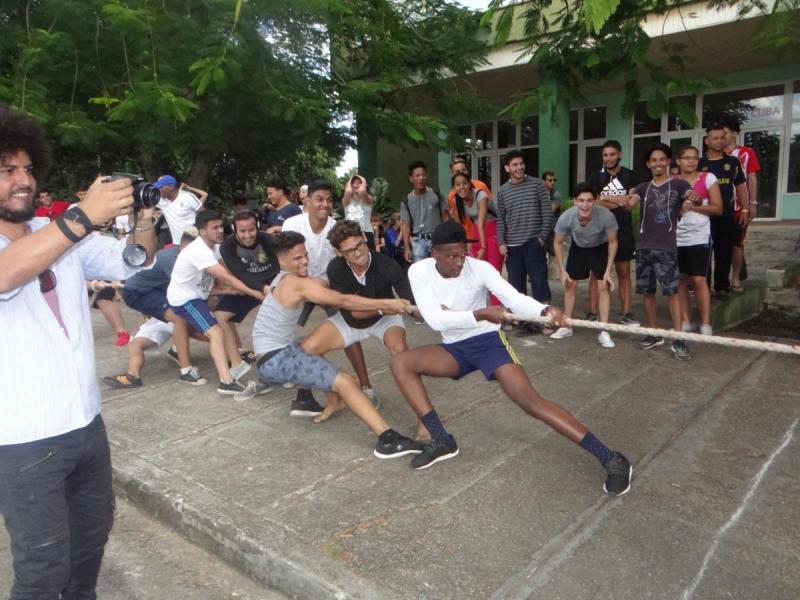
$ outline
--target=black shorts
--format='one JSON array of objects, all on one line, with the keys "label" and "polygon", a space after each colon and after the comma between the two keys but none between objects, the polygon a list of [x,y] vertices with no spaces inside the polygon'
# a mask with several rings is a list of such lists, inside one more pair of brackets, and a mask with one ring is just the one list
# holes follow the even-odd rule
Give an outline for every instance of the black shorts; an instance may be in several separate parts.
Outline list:
[{"label": "black shorts", "polygon": [[99,307],[97,303],[99,300],[103,300],[114,301],[116,293],[116,290],[109,284],[108,286],[102,289],[95,293],[93,301],[91,305],[92,308],[98,309]]},{"label": "black shorts", "polygon": [[161,321],[165,321],[164,313],[169,307],[165,291],[158,289],[143,292],[125,287],[122,292],[123,300],[128,307],[150,317],[153,317]]},{"label": "black shorts", "polygon": [[608,243],[601,244],[600,246],[585,248],[579,246],[573,241],[570,247],[566,263],[566,271],[570,278],[577,281],[588,279],[591,273],[598,279],[602,280],[606,269],[608,258]]},{"label": "black shorts", "polygon": [[220,294],[214,312],[221,312],[232,313],[233,317],[229,321],[236,323],[240,323],[252,310],[260,305],[261,301],[251,296],[242,294]]},{"label": "black shorts", "polygon": [[628,225],[620,226],[617,232],[618,244],[617,252],[614,261],[616,262],[629,261],[633,259],[635,255],[635,251],[636,247],[632,227]]},{"label": "black shorts", "polygon": [[706,277],[711,259],[711,247],[707,244],[689,246],[679,246],[677,249],[679,272],[690,276],[699,276]]},{"label": "black shorts", "polygon": [[493,331],[477,335],[457,342],[439,344],[443,349],[453,356],[459,366],[459,372],[453,379],[459,379],[476,370],[481,370],[486,380],[495,380],[494,372],[500,367],[506,364],[521,364],[503,331]]}]

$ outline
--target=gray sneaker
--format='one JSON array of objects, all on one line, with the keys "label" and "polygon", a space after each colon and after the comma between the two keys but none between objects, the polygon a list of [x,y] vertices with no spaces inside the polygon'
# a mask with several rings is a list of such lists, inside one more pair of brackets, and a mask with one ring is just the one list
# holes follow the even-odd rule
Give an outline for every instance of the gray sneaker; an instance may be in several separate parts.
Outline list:
[{"label": "gray sneaker", "polygon": [[378,396],[376,391],[372,388],[368,387],[363,387],[362,391],[366,397],[370,400],[376,410],[381,407],[381,402]]},{"label": "gray sneaker", "polygon": [[234,395],[242,392],[246,389],[241,383],[235,380],[228,382],[220,382],[217,388],[217,393],[224,395]]},{"label": "gray sneaker", "polygon": [[199,375],[199,373],[196,367],[192,366],[188,372],[179,374],[179,381],[193,386],[204,385],[208,382],[206,379]]},{"label": "gray sneaker", "polygon": [[242,361],[239,367],[233,368],[230,369],[230,375],[234,380],[238,380],[250,371],[251,365],[244,361]]},{"label": "gray sneaker", "polygon": [[253,381],[249,381],[243,392],[234,393],[234,399],[238,401],[245,401],[250,400],[256,396],[268,393],[268,392],[272,391],[273,387],[267,384]]},{"label": "gray sneaker", "polygon": [[674,340],[671,347],[671,350],[676,359],[683,361],[687,361],[691,359],[691,355],[684,341],[682,340]]},{"label": "gray sneaker", "polygon": [[634,318],[633,314],[629,312],[624,314],[620,318],[620,323],[624,325],[631,326],[640,326],[640,322]]}]

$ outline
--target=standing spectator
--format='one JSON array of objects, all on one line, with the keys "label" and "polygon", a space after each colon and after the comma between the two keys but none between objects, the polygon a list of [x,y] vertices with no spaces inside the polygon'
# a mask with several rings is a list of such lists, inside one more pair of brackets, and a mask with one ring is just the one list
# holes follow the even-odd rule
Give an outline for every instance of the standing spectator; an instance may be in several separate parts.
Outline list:
[{"label": "standing spectator", "polygon": [[374,203],[374,198],[369,194],[366,179],[358,174],[354,174],[348,181],[346,185],[342,200],[345,220],[357,222],[360,226],[366,238],[367,243],[370,250],[375,250],[375,239],[372,228],[371,221],[372,210]]},{"label": "standing spectator", "polygon": [[[469,175],[470,170],[467,164],[467,160],[462,157],[456,157],[450,162],[451,177],[453,177],[459,173],[465,173]],[[473,188],[486,194],[490,201],[493,199],[493,194],[487,185],[482,181],[478,179],[470,179]],[[448,194],[448,205],[452,205],[456,193],[453,187]]]},{"label": "standing spectator", "polygon": [[[549,246],[548,239],[554,221],[549,195],[542,180],[526,174],[524,158],[520,150],[513,150],[506,154],[504,167],[510,178],[499,189],[497,200],[498,213],[497,226],[497,237],[500,253],[505,256],[509,283],[522,294],[527,294],[527,280],[530,279],[532,296],[541,303],[549,303],[551,296],[549,285],[546,255]],[[517,335],[542,331],[539,327],[528,324],[518,327]]]},{"label": "standing spectator", "polygon": [[[26,116],[0,107],[0,332],[0,377],[4,393],[0,406],[0,512],[9,535],[14,574],[11,599],[93,598],[104,550],[113,521],[114,501],[109,445],[101,412],[101,394],[97,379],[91,321],[84,283],[85,278],[124,279],[134,273],[122,261],[127,242],[93,233],[93,228],[129,211],[134,199],[130,180],[122,179],[105,183],[99,178],[90,186],[81,202],[53,221],[34,218],[35,173],[46,174],[50,152],[42,129]],[[155,235],[152,229],[138,234],[136,241],[146,247],[149,260],[155,249]],[[151,219],[151,209],[143,209],[138,216]]]},{"label": "standing spectator", "polygon": [[160,191],[161,197],[158,207],[162,212],[170,231],[173,245],[179,245],[184,232],[187,228],[194,224],[196,214],[202,207],[208,195],[205,191],[190,187],[184,183],[179,186],[176,179],[170,175],[163,175],[152,185]]},{"label": "standing spectator", "polygon": [[[739,239],[741,222],[749,222],[749,201],[745,176],[738,158],[726,155],[724,151],[725,141],[725,133],[722,124],[712,124],[706,128],[705,142],[707,147],[706,155],[699,162],[699,170],[711,172],[717,177],[723,205],[722,215],[710,217],[714,259],[713,280],[714,291],[718,298],[726,297],[731,291],[730,273],[732,262],[733,249]],[[739,212],[739,222],[736,217],[735,204],[737,197],[743,207]]]},{"label": "standing spectator", "polygon": [[[615,263],[620,304],[620,323],[634,327],[639,324],[630,311],[631,297],[631,262],[635,255],[636,248],[634,239],[631,210],[631,190],[639,183],[633,171],[621,165],[622,152],[620,143],[616,140],[608,140],[602,145],[601,153],[603,169],[588,176],[588,183],[594,187],[599,196],[597,205],[611,210],[618,223],[618,247]],[[586,316],[590,320],[594,320],[598,309],[597,290],[594,279],[590,277],[590,314]]]},{"label": "standing spectator", "polygon": [[692,146],[687,146],[680,151],[677,161],[681,171],[681,178],[688,182],[698,197],[698,201],[694,202],[678,223],[677,234],[678,260],[680,277],[679,284],[679,293],[682,317],[682,331],[692,331],[689,303],[689,284],[691,284],[701,319],[700,333],[707,335],[712,335],[710,300],[710,291],[708,286],[707,275],[711,257],[711,229],[709,217],[722,214],[722,200],[716,176],[709,172],[699,172],[697,169],[700,158],[698,149]]},{"label": "standing spectator", "polygon": [[431,235],[436,226],[448,218],[448,209],[446,201],[435,191],[427,185],[427,167],[423,161],[414,161],[408,167],[409,179],[412,185],[412,190],[401,203],[401,226],[405,260],[410,263],[429,257],[431,252]]},{"label": "standing spectator", "polygon": [[748,146],[738,145],[738,136],[741,129],[738,119],[732,118],[724,122],[725,142],[725,153],[739,159],[745,177],[749,200],[749,213],[745,213],[748,218],[744,220],[741,216],[743,206],[737,195],[737,200],[735,208],[735,219],[740,225],[739,235],[733,248],[732,261],[731,288],[734,292],[743,292],[741,282],[746,279],[746,267],[744,259],[744,244],[749,224],[757,216],[758,182],[758,174],[761,170],[759,159],[754,149]]},{"label": "standing spectator", "polygon": [[276,179],[270,182],[267,186],[267,194],[268,202],[275,208],[266,215],[266,233],[276,234],[281,232],[285,221],[290,218],[302,213],[302,209],[297,205],[291,202],[289,198],[290,190],[282,180]]},{"label": "standing spectator", "polygon": [[384,227],[381,216],[380,214],[372,214],[371,219],[371,227],[373,238],[375,241],[375,252],[384,253],[385,244],[384,233]]},{"label": "standing spectator", "polygon": [[547,171],[542,174],[542,179],[550,197],[551,209],[555,218],[557,219],[560,213],[560,206],[562,201],[560,192],[555,187],[556,181],[557,183],[556,174],[552,171]]},{"label": "standing spectator", "polygon": [[48,189],[44,188],[37,193],[37,202],[38,206],[34,213],[34,217],[44,217],[53,220],[62,215],[70,206],[68,202],[58,199],[54,199]]},{"label": "standing spectator", "polygon": [[[657,143],[648,150],[646,163],[652,174],[652,181],[638,184],[631,199],[633,204],[641,203],[641,220],[639,246],[637,253],[636,292],[643,295],[648,327],[657,328],[656,285],[661,285],[663,295],[667,297],[670,316],[674,330],[679,331],[681,327],[681,317],[678,293],[679,272],[677,258],[677,227],[680,216],[687,211],[696,197],[687,181],[671,177],[669,172],[671,153],[670,147],[662,143]],[[672,344],[672,353],[678,360],[689,360],[691,356],[684,341],[675,339]],[[649,349],[664,343],[664,337],[648,335],[640,343],[640,348]]]},{"label": "standing spectator", "polygon": [[[564,212],[559,218],[555,226],[555,240],[554,247],[559,274],[564,290],[564,314],[569,320],[574,309],[577,285],[577,281],[588,279],[591,272],[599,282],[599,314],[601,322],[607,323],[609,318],[611,293],[614,287],[611,271],[617,248],[617,236],[618,224],[609,210],[596,205],[596,194],[593,187],[587,183],[579,183],[575,190],[575,205]],[[615,344],[607,331],[601,331],[598,337],[598,343],[605,348],[613,348]],[[554,339],[562,339],[573,335],[572,328],[565,325],[556,330],[550,337]],[[564,262],[562,244],[565,239],[570,239],[571,243],[567,260]]]}]

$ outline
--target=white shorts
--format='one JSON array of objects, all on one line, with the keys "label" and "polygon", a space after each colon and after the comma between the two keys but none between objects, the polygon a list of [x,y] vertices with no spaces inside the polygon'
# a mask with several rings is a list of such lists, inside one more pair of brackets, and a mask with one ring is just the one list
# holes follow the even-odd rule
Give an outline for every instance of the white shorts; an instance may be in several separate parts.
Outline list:
[{"label": "white shorts", "polygon": [[344,341],[344,347],[348,347],[353,344],[360,341],[365,340],[370,337],[374,337],[383,342],[386,331],[392,327],[402,327],[405,331],[405,326],[401,315],[386,315],[382,317],[373,325],[367,328],[361,329],[354,328],[347,324],[340,312],[328,319],[337,329],[341,335]]},{"label": "white shorts", "polygon": [[152,342],[159,347],[169,340],[172,336],[173,330],[173,323],[169,322],[163,322],[150,316],[139,328],[134,337],[137,338],[144,338]]}]

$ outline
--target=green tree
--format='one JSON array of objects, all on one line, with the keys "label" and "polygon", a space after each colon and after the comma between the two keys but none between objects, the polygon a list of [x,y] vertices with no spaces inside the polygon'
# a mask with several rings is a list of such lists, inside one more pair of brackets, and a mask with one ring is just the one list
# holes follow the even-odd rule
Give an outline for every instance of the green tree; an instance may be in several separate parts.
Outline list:
[{"label": "green tree", "polygon": [[[193,183],[223,193],[252,186],[255,178],[270,172],[308,167],[308,159],[321,160],[323,172],[356,137],[346,115],[354,113],[382,136],[397,141],[435,140],[444,123],[425,116],[407,98],[410,83],[430,89],[430,97],[441,100],[448,92],[442,83],[449,75],[465,73],[480,60],[485,47],[476,37],[480,22],[476,15],[438,0],[405,3],[393,0],[224,0],[212,2],[192,0],[22,0],[0,4],[0,100],[28,112],[47,125],[56,140],[61,173],[70,186],[100,170],[123,169],[139,171],[151,178],[169,169]],[[339,67],[330,69],[330,55]]]}]

